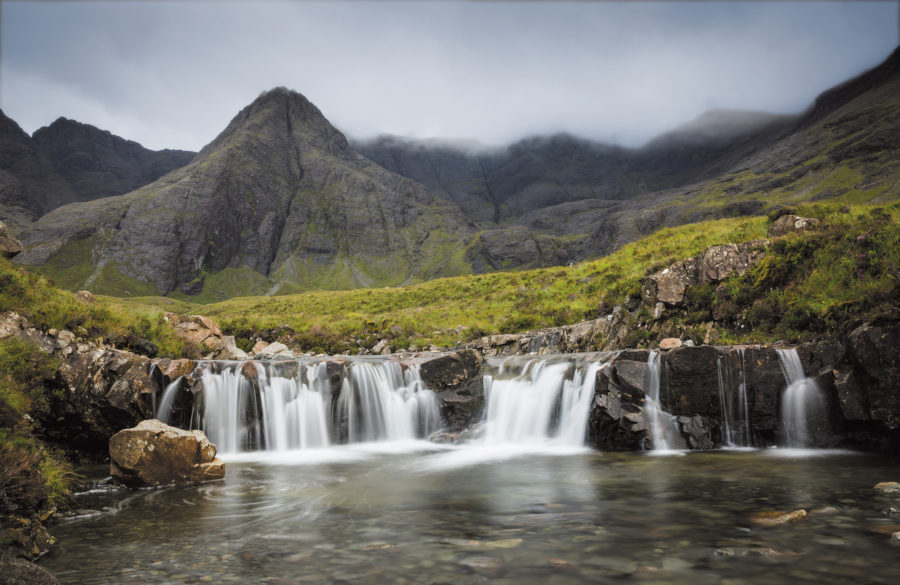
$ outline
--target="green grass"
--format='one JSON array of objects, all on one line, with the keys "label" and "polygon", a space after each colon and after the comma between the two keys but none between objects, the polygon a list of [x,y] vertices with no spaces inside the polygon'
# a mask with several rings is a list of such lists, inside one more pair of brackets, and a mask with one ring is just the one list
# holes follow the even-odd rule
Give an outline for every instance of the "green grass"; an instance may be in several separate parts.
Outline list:
[{"label": "green grass", "polygon": [[[703,250],[710,245],[763,238],[767,228],[766,217],[725,219],[665,229],[621,249],[608,257],[571,266],[438,279],[410,286],[327,292],[322,291],[280,296],[236,298],[204,306],[190,306],[191,310],[211,316],[239,337],[250,338],[263,329],[286,324],[297,332],[295,343],[308,350],[337,353],[356,351],[348,342],[351,338],[361,338],[365,344],[374,344],[375,334],[389,335],[395,348],[430,345],[449,346],[488,334],[517,332],[530,329],[568,324],[597,317],[626,296],[639,296],[639,280],[648,273]],[[145,307],[157,301],[151,299],[121,300],[122,305]]]},{"label": "green grass", "polygon": [[69,330],[85,338],[102,339],[118,344],[121,339],[126,345],[129,338],[140,337],[149,340],[159,347],[161,355],[177,356],[184,352],[183,342],[176,337],[164,319],[164,309],[147,305],[127,305],[112,303],[102,300],[89,304],[79,301],[73,293],[60,289],[46,277],[11,264],[8,260],[0,258],[0,312],[15,311],[28,319],[39,329],[46,331],[52,328]]}]

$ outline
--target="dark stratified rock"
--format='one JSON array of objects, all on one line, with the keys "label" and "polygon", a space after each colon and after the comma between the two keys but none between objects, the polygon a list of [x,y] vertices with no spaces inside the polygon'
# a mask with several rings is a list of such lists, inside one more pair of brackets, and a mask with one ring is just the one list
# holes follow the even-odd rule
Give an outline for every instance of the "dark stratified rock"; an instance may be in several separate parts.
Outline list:
[{"label": "dark stratified rock", "polygon": [[479,352],[471,349],[464,349],[457,352],[444,355],[426,361],[420,365],[419,372],[422,379],[428,388],[438,391],[451,390],[458,391],[464,389],[467,382],[479,374],[484,359]]},{"label": "dark stratified rock", "polygon": [[480,375],[483,359],[481,353],[472,349],[464,349],[459,351],[437,357],[424,362],[419,367],[419,373],[426,387],[435,391],[440,401],[440,409],[442,420],[446,429],[452,432],[461,431],[475,423],[480,417],[484,408],[484,386]]},{"label": "dark stratified rock", "polygon": [[632,387],[623,389],[616,382],[613,367],[601,368],[597,373],[595,396],[588,422],[588,444],[597,449],[618,451],[643,449],[648,428],[643,412],[644,393],[637,388]]},{"label": "dark stratified rock", "polygon": [[715,347],[708,346],[700,347],[684,347],[666,352],[662,355],[663,365],[663,379],[661,385],[660,399],[664,409],[672,414],[690,417],[697,415],[718,418],[720,414],[718,394],[718,353]]},{"label": "dark stratified rock", "polygon": [[114,480],[133,487],[194,484],[221,479],[225,477],[225,467],[223,462],[215,457],[217,449],[208,440],[202,431],[187,431],[166,425],[156,420],[145,420],[135,427],[118,432],[109,440],[110,472]]}]

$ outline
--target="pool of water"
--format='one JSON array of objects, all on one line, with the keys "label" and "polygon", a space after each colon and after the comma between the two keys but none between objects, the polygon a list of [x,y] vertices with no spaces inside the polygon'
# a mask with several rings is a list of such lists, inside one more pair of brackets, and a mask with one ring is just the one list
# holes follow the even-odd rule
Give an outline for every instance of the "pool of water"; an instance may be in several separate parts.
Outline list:
[{"label": "pool of water", "polygon": [[[877,498],[872,488],[878,481],[900,481],[898,462],[863,454],[773,450],[700,453],[671,456],[601,453],[568,449],[442,448],[422,443],[339,448],[258,457],[247,455],[228,461],[225,481],[198,487],[139,491],[97,491],[77,497],[85,516],[53,527],[58,543],[42,562],[65,584],[275,583],[468,584],[684,583],[693,584],[900,583],[900,547],[891,544],[891,532],[900,531],[900,501]],[[806,520],[775,526],[762,525],[773,513],[807,510]]]}]

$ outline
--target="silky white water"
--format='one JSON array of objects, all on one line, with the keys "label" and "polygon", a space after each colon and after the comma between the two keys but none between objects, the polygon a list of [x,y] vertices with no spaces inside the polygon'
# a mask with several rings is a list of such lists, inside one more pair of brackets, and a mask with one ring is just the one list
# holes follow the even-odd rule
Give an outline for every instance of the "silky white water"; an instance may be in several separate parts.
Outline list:
[{"label": "silky white water", "polygon": [[813,438],[810,433],[810,421],[825,421],[825,407],[823,399],[815,380],[806,376],[797,349],[778,349],[777,352],[787,384],[782,396],[781,411],[781,421],[784,434],[784,443],[787,447],[802,448],[811,446]]},{"label": "silky white water", "polygon": [[751,446],[752,442],[749,411],[749,404],[746,381],[744,357],[744,349],[737,349],[738,363],[734,364],[730,356],[718,355],[717,362],[718,388],[722,426],[722,440],[726,447],[730,448]]},{"label": "silky white water", "polygon": [[686,443],[680,432],[679,426],[676,417],[663,410],[660,401],[661,374],[660,365],[660,355],[658,351],[651,351],[648,358],[648,369],[647,392],[645,398],[645,414],[650,428],[654,451],[664,452],[688,449]]}]

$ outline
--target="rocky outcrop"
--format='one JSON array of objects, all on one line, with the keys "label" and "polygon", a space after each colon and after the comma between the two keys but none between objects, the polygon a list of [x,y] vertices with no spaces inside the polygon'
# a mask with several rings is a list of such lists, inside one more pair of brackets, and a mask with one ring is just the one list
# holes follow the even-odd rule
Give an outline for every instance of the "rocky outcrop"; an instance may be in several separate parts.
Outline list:
[{"label": "rocky outcrop", "polygon": [[429,359],[419,366],[419,372],[426,387],[435,391],[440,401],[441,416],[447,430],[451,432],[459,432],[474,424],[482,414],[484,407],[484,387],[481,377],[481,370],[483,363],[482,354],[472,349],[464,349],[460,351]]},{"label": "rocky outcrop", "polygon": [[4,223],[0,220],[0,255],[9,258],[21,252],[23,248],[21,243],[8,229]]},{"label": "rocky outcrop", "polygon": [[774,238],[781,237],[788,234],[814,230],[819,226],[821,220],[814,218],[809,218],[793,215],[783,215],[774,221],[768,232],[768,238]]},{"label": "rocky outcrop", "polygon": [[110,472],[115,481],[134,487],[196,484],[221,479],[225,477],[225,467],[223,462],[215,457],[217,449],[208,440],[202,431],[187,431],[166,425],[156,420],[144,420],[134,428],[124,429],[109,439]]},{"label": "rocky outcrop", "polygon": [[38,330],[17,313],[0,313],[0,338],[14,336],[32,343],[59,360],[59,370],[55,380],[49,382],[59,389],[50,394],[49,404],[34,413],[39,423],[39,436],[73,452],[92,458],[106,451],[106,444],[110,436],[118,430],[131,426],[152,415],[153,396],[159,389],[150,374],[151,360],[147,357],[78,339],[73,332],[52,330],[45,333]]},{"label": "rocky outcrop", "polygon": [[766,240],[756,240],[734,244],[728,244],[710,247],[700,254],[675,264],[642,280],[642,297],[645,303],[652,305],[659,302],[672,306],[681,304],[687,289],[692,286],[719,282],[733,275],[742,275],[751,267],[763,259],[765,255]]}]

